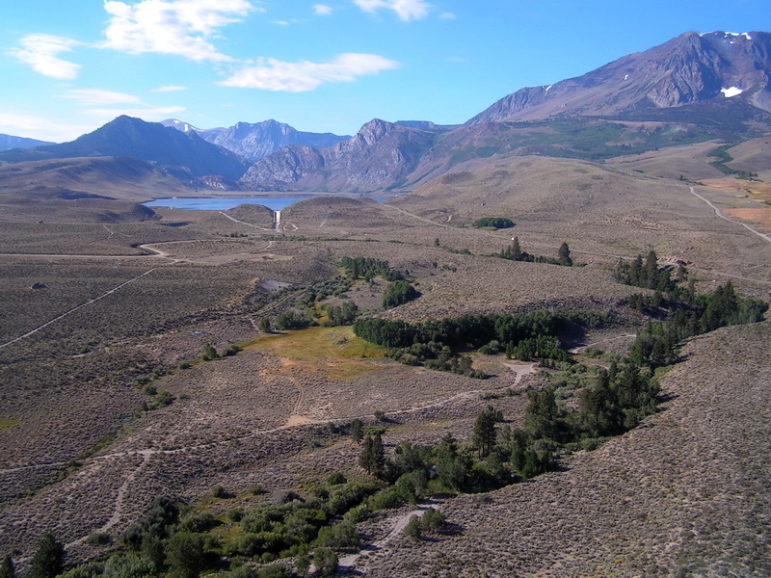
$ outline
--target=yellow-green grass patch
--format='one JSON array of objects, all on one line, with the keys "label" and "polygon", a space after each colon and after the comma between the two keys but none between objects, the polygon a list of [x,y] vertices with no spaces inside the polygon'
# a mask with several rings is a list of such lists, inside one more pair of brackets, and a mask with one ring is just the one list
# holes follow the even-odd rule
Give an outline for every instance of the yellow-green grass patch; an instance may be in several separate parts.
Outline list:
[{"label": "yellow-green grass patch", "polygon": [[355,336],[352,327],[311,327],[311,328],[261,336],[249,343],[244,349],[265,351],[284,358],[307,361],[322,359],[379,359],[385,356],[386,349],[370,343]]},{"label": "yellow-green grass patch", "polygon": [[19,425],[20,425],[21,421],[19,418],[11,417],[13,418],[4,418],[0,417],[0,431],[7,429],[10,429]]}]

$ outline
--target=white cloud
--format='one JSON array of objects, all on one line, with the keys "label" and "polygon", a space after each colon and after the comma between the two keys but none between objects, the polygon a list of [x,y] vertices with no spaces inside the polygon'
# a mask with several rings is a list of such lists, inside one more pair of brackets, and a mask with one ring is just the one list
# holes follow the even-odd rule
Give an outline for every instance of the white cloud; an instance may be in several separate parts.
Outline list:
[{"label": "white cloud", "polygon": [[423,0],[353,0],[354,4],[366,12],[374,12],[381,9],[393,10],[401,20],[407,21],[425,18],[428,14],[430,5]]},{"label": "white cloud", "polygon": [[188,87],[184,86],[172,85],[167,85],[165,86],[161,86],[152,90],[152,92],[163,93],[183,91],[188,90]]},{"label": "white cloud", "polygon": [[31,34],[22,38],[20,43],[22,47],[13,49],[8,53],[21,61],[32,66],[35,71],[46,76],[63,80],[70,80],[76,78],[80,65],[60,59],[56,55],[62,52],[70,52],[74,46],[80,44],[76,41],[68,38],[43,34]]},{"label": "white cloud", "polygon": [[247,0],[142,0],[135,4],[112,0],[104,0],[104,9],[111,16],[104,34],[106,39],[101,46],[133,54],[148,53],[159,53],[177,55],[196,61],[227,61],[231,59],[217,50],[210,40],[225,25],[243,20],[251,12],[262,12],[265,8],[257,7]]},{"label": "white cloud", "polygon": [[456,14],[449,12],[444,12],[439,15],[440,20],[441,19],[450,20],[454,20],[457,18]]},{"label": "white cloud", "polygon": [[305,92],[314,90],[322,84],[333,82],[354,82],[358,76],[373,74],[397,68],[399,63],[375,54],[344,53],[327,62],[285,62],[270,58],[260,59],[256,64],[244,67],[219,84],[226,86],[288,92]]},{"label": "white cloud", "polygon": [[332,14],[333,10],[330,6],[322,4],[317,4],[313,6],[314,14],[321,16],[327,16]]},{"label": "white cloud", "polygon": [[133,95],[98,89],[74,89],[69,91],[63,96],[77,101],[80,106],[108,106],[116,104],[136,104],[141,103],[140,99]]},{"label": "white cloud", "polygon": [[81,125],[69,123],[62,123],[58,121],[27,114],[4,113],[0,112],[0,133],[10,134],[16,136],[56,142],[62,142],[72,140],[87,132],[92,131],[95,127],[91,125]]}]

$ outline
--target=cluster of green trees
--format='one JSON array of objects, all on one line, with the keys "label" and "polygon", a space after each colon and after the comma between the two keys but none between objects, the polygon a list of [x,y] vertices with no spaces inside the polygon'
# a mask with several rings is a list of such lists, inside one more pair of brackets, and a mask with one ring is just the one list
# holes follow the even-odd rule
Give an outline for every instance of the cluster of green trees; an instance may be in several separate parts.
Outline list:
[{"label": "cluster of green trees", "polygon": [[409,283],[403,280],[398,280],[391,283],[387,286],[383,296],[383,305],[384,309],[392,308],[413,300],[419,297],[420,293]]},{"label": "cluster of green trees", "polygon": [[318,303],[331,296],[341,296],[351,288],[351,280],[343,276],[339,275],[332,279],[315,283],[305,289],[295,300],[295,306],[303,308],[313,308]]},{"label": "cluster of green trees", "polygon": [[[658,267],[657,256],[654,250],[650,250],[644,260],[642,255],[638,255],[633,261],[629,262],[620,259],[613,270],[613,275],[618,282],[629,285],[670,293],[676,290],[676,280],[672,279],[672,269],[667,267],[663,268]],[[679,268],[678,275],[682,281],[687,278],[687,270],[684,266]]]},{"label": "cluster of green trees", "polygon": [[[350,547],[360,544],[354,525],[370,511],[367,499],[382,490],[384,484],[374,479],[349,482],[341,474],[314,488],[310,497],[304,499],[294,492],[287,493],[279,502],[246,510],[232,509],[224,518],[216,518],[207,512],[201,513],[168,498],[156,499],[140,522],[120,537],[119,549],[104,560],[79,566],[63,574],[63,548],[49,535],[42,541],[33,560],[33,577],[38,578],[61,576],[68,578],[90,578],[100,576],[155,576],[166,575],[184,578],[196,578],[203,573],[223,571],[229,576],[244,578],[287,578],[295,575],[287,565],[275,564],[260,568],[247,565],[250,560],[265,563],[295,555],[295,565],[300,575],[306,575],[312,562],[319,576],[333,576],[337,568],[337,557],[330,548]],[[216,527],[230,525],[227,533],[212,532]],[[10,557],[4,565],[10,565],[10,576],[14,576]]]},{"label": "cluster of green trees", "polygon": [[359,313],[359,308],[354,302],[346,301],[339,306],[324,304],[320,308],[326,315],[326,319],[323,325],[332,327],[337,326],[344,326],[353,324]]},{"label": "cluster of green trees", "polygon": [[430,369],[450,372],[481,379],[488,376],[482,371],[473,369],[471,356],[454,353],[450,347],[441,343],[431,341],[427,343],[417,343],[408,347],[391,349],[388,353],[389,357],[406,365],[422,365]]},{"label": "cluster of green trees", "polygon": [[[457,492],[483,492],[532,477],[553,468],[555,462],[549,447],[555,442],[539,440],[540,430],[529,423],[525,429],[512,430],[509,426],[498,427],[503,420],[503,414],[490,405],[477,416],[468,442],[461,442],[448,433],[436,446],[417,446],[405,441],[398,444],[390,456],[384,452],[380,435],[368,436],[362,447],[360,464],[373,475],[389,484],[371,499],[373,503],[396,507],[436,493]],[[536,414],[540,409],[532,409],[538,403],[531,401],[528,412]],[[541,422],[531,420],[534,425]]]},{"label": "cluster of green trees", "polygon": [[327,326],[351,325],[359,315],[359,307],[353,303],[344,303],[338,306],[322,302],[330,296],[343,296],[352,286],[352,282],[361,279],[371,281],[378,276],[390,282],[385,290],[383,298],[383,308],[387,309],[403,304],[420,296],[419,292],[406,280],[401,272],[390,267],[388,261],[363,257],[344,257],[339,261],[345,275],[339,275],[332,279],[315,283],[304,289],[294,300],[294,308],[280,315],[274,320],[264,318],[259,321],[259,329],[267,334],[274,327],[279,330],[301,329],[316,323],[315,318],[320,310],[326,317],[323,324]]},{"label": "cluster of green trees", "polygon": [[365,319],[357,321],[354,325],[354,331],[360,337],[377,344],[387,347],[408,347],[414,344],[443,343],[452,348],[467,347],[479,348],[493,340],[503,343],[517,343],[523,339],[544,335],[555,336],[560,331],[572,326],[579,326],[591,323],[602,324],[603,316],[587,316],[570,312],[556,313],[545,309],[532,312],[517,314],[494,314],[466,315],[452,319],[433,320],[415,324],[381,319]]},{"label": "cluster of green trees", "polygon": [[503,217],[483,217],[485,218],[480,218],[474,221],[473,226],[476,228],[493,228],[497,229],[510,228],[515,225],[511,219]]},{"label": "cluster of green trees", "polygon": [[759,322],[768,308],[768,303],[758,299],[741,297],[735,291],[732,284],[728,282],[711,293],[699,294],[684,301],[671,301],[666,304],[665,319],[658,323],[649,323],[639,334],[629,353],[630,358],[639,365],[647,365],[654,368],[671,364],[678,360],[677,352],[678,344],[686,338],[711,331],[723,326]]},{"label": "cluster of green trees", "polygon": [[301,329],[309,326],[312,322],[312,320],[306,312],[292,309],[283,313],[276,318],[275,323],[276,328],[280,330],[292,330]]},{"label": "cluster of green trees", "polygon": [[388,281],[397,281],[405,278],[397,269],[392,269],[387,261],[365,257],[344,257],[340,260],[340,264],[348,278],[354,280],[359,279],[363,279],[368,281],[378,276],[382,277]]},{"label": "cluster of green trees", "polygon": [[509,260],[524,262],[531,262],[553,264],[564,266],[573,266],[573,262],[568,244],[564,241],[558,250],[558,258],[553,258],[542,256],[536,256],[522,250],[518,237],[515,237],[510,245],[500,251],[495,256]]},{"label": "cluster of green trees", "polygon": [[211,361],[223,357],[227,357],[235,355],[240,351],[240,347],[236,344],[231,344],[220,354],[215,347],[207,343],[204,346],[201,356],[200,355],[202,361]]},{"label": "cluster of green trees", "polygon": [[416,540],[420,540],[425,531],[432,532],[439,531],[446,522],[446,518],[442,512],[433,508],[427,508],[424,512],[422,516],[415,514],[411,516],[403,531],[404,535],[408,536]]},{"label": "cluster of green trees", "polygon": [[354,331],[356,335],[368,341],[391,349],[391,356],[403,363],[453,371],[471,376],[470,357],[456,353],[463,349],[480,349],[486,353],[496,352],[504,346],[508,356],[526,360],[535,358],[561,361],[566,358],[565,353],[560,349],[557,335],[564,331],[582,331],[586,328],[600,326],[611,320],[608,316],[572,312],[558,313],[543,310],[522,314],[504,314],[467,315],[454,319],[445,319],[414,324],[398,321],[379,319],[361,319],[354,323]]},{"label": "cluster of green trees", "polygon": [[506,354],[508,358],[514,358],[525,361],[536,359],[544,361],[567,361],[568,355],[564,350],[560,348],[558,339],[548,335],[539,335],[532,338],[526,338],[521,340],[514,346],[510,341],[506,348]]}]

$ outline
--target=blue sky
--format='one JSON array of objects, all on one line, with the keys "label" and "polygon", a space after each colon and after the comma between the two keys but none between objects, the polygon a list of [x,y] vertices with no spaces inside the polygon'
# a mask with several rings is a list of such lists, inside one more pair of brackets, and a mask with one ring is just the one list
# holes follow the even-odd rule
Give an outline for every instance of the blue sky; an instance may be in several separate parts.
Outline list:
[{"label": "blue sky", "polygon": [[429,120],[444,124],[462,123],[502,97],[523,87],[542,85],[579,75],[629,53],[645,50],[684,32],[771,30],[771,8],[767,0],[650,0],[638,3],[621,0],[252,0],[31,0],[0,4],[0,74],[4,80],[0,96],[0,133],[58,141],[70,140],[124,113],[152,121],[176,117],[203,128],[275,119],[306,131],[352,134],[373,117],[388,120]]}]

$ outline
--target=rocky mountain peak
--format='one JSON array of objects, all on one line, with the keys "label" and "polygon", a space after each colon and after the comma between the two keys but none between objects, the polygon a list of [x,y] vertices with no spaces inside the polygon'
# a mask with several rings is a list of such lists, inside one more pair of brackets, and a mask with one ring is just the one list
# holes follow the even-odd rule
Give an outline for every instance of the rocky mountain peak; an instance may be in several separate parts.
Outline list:
[{"label": "rocky mountain peak", "polygon": [[379,141],[391,130],[396,126],[393,124],[376,118],[363,125],[359,131],[357,136],[360,136],[367,145],[371,146]]},{"label": "rocky mountain peak", "polygon": [[757,94],[768,90],[771,65],[771,35],[764,32],[735,33],[715,32],[704,34],[689,32],[648,50],[628,55],[584,75],[547,86],[525,88],[507,96],[470,120],[468,124],[507,121],[540,120],[560,116],[604,116],[617,115],[646,108],[666,108],[743,95],[756,107],[767,99]]}]

